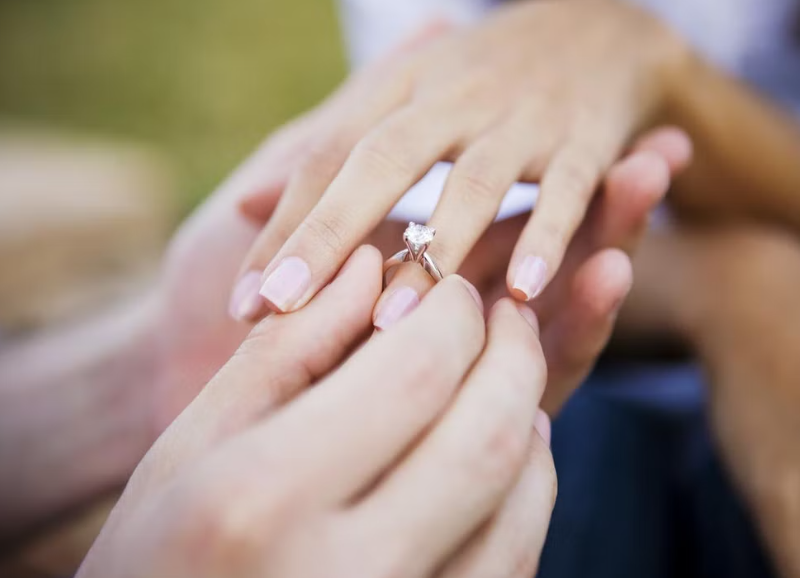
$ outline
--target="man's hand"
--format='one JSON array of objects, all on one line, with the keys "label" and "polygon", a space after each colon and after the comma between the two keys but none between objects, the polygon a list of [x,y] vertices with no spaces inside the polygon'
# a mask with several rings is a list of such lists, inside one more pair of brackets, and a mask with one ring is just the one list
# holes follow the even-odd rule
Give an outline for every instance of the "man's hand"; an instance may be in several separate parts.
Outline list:
[{"label": "man's hand", "polygon": [[307,307],[293,315],[270,317],[256,327],[238,351],[152,449],[139,468],[80,571],[80,577],[159,576],[181,577],[274,575],[283,577],[340,576],[476,577],[521,578],[534,574],[555,497],[555,474],[548,446],[549,421],[537,408],[547,375],[533,313],[505,299],[490,313],[487,331],[476,291],[461,279],[451,276],[434,288],[416,313],[371,340],[329,376],[321,379],[371,328],[371,309],[381,290],[381,255],[367,246],[357,250],[335,280]]}]

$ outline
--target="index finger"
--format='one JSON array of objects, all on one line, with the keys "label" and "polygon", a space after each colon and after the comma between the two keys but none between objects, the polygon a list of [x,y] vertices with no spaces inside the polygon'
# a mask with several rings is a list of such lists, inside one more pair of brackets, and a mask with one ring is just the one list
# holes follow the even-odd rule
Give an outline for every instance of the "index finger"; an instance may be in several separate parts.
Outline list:
[{"label": "index finger", "polygon": [[260,294],[274,311],[287,312],[301,308],[329,281],[352,251],[381,221],[405,191],[437,161],[444,157],[457,140],[464,124],[460,118],[442,102],[423,105],[411,105],[393,114],[358,143],[320,200],[279,250],[264,272]]}]

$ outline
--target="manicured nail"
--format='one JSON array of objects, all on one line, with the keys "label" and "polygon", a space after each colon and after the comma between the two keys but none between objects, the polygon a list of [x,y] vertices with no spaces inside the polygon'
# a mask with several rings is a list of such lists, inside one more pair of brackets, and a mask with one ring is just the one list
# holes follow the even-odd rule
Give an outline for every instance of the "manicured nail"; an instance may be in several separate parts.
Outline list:
[{"label": "manicured nail", "polygon": [[537,336],[539,335],[539,325],[537,316],[534,312],[528,305],[524,304],[517,304],[517,308],[520,314],[529,324],[534,330]]},{"label": "manicured nail", "polygon": [[537,411],[534,420],[534,427],[540,436],[549,447],[551,444],[551,440],[552,430],[551,421],[546,413],[541,409]]},{"label": "manicured nail", "polygon": [[307,263],[299,257],[288,257],[283,259],[265,280],[260,290],[260,295],[281,312],[288,312],[297,301],[303,296],[310,284],[311,274]]},{"label": "manicured nail", "polygon": [[409,287],[404,286],[396,289],[381,302],[376,313],[374,321],[374,326],[380,330],[385,330],[407,315],[419,305],[420,301],[417,292]]},{"label": "manicured nail", "polygon": [[542,258],[529,255],[519,264],[514,278],[513,289],[517,290],[525,295],[526,300],[530,300],[538,296],[544,287],[546,279],[546,264]]},{"label": "manicured nail", "polygon": [[261,273],[258,271],[249,271],[240,278],[233,292],[229,306],[229,313],[234,320],[241,321],[250,320],[257,315],[264,305],[262,297],[258,294],[261,283]]}]

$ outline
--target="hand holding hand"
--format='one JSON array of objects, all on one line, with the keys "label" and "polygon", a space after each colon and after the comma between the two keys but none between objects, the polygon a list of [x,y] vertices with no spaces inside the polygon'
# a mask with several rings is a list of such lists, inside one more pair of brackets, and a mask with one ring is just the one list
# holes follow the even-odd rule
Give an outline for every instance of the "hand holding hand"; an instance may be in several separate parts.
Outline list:
[{"label": "hand holding hand", "polygon": [[558,271],[567,248],[584,217],[599,182],[634,134],[653,121],[666,96],[672,67],[681,62],[684,47],[666,28],[646,13],[617,0],[595,0],[584,2],[529,1],[508,7],[475,28],[450,33],[401,54],[355,76],[318,112],[329,120],[295,172],[274,214],[246,259],[241,273],[250,295],[240,317],[257,318],[266,311],[257,289],[271,309],[286,312],[302,308],[333,276],[353,249],[377,226],[401,195],[439,159],[455,159],[455,165],[430,224],[439,231],[430,253],[445,274],[456,271],[493,219],[505,192],[515,180],[542,182],[537,209],[522,231],[511,256],[506,282],[515,297],[528,300],[538,296]]},{"label": "hand holding hand", "polygon": [[370,312],[381,287],[379,254],[372,248],[358,249],[337,277],[303,312],[268,318],[257,326],[239,350],[163,436],[141,464],[78,575],[82,577],[153,576],[340,576],[477,577],[520,578],[534,573],[555,496],[555,476],[547,443],[549,424],[537,407],[546,373],[533,314],[505,299],[494,307],[486,330],[474,289],[458,278],[449,278],[434,288],[419,309],[390,331],[376,336],[329,376],[303,391],[328,372],[370,327]]},{"label": "hand holding hand", "polygon": [[[548,383],[542,406],[551,416],[555,413],[588,373],[610,337],[618,308],[624,300],[632,284],[630,260],[649,221],[650,214],[663,198],[673,177],[683,170],[691,160],[692,144],[681,130],[666,127],[649,132],[636,143],[631,152],[610,169],[604,180],[603,187],[569,246],[560,271],[540,297],[531,304],[540,321],[542,342],[549,370]],[[505,267],[528,217],[522,216],[491,226],[473,248],[458,272],[477,286],[488,305],[506,296]],[[372,320],[377,328],[386,329],[413,310],[433,285],[431,278],[416,265],[410,264],[400,268],[376,305]],[[406,225],[385,221],[370,236],[369,240],[387,255],[393,253]],[[257,224],[269,199],[250,194],[242,211]]]}]

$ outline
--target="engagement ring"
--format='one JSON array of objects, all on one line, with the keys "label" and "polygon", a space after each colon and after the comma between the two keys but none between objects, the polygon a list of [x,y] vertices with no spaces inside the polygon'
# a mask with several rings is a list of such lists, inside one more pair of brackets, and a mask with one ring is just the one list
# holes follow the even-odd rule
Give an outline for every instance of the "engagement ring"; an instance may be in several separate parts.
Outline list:
[{"label": "engagement ring", "polygon": [[443,277],[439,269],[430,256],[426,252],[435,235],[435,229],[422,225],[411,222],[404,233],[403,238],[407,248],[400,251],[387,260],[384,264],[384,284],[386,279],[386,274],[393,268],[404,263],[411,262],[419,264],[436,282],[441,281]]}]

